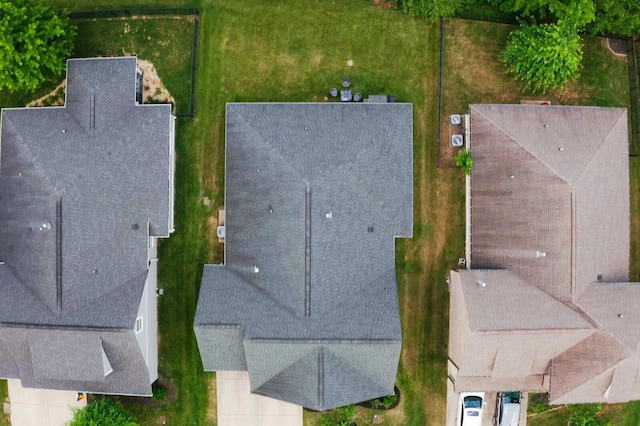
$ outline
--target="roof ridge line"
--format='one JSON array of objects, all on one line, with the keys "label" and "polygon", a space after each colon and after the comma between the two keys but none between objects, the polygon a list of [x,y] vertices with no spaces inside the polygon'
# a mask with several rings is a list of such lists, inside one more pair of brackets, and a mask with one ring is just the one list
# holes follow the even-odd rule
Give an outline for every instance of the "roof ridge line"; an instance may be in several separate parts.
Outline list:
[{"label": "roof ridge line", "polygon": [[540,163],[544,165],[553,175],[557,177],[564,182],[571,188],[573,188],[573,185],[561,176],[548,164],[539,157],[534,154],[524,146],[523,146],[521,142],[504,129],[496,124],[496,123],[480,111],[476,110],[477,113],[479,114],[494,127],[501,133],[505,135],[529,155],[534,158]]},{"label": "roof ridge line", "polygon": [[617,120],[613,124],[609,130],[609,131],[601,143],[587,162],[584,168],[576,180],[576,186],[581,180],[585,174],[586,170],[593,161],[596,156],[607,143],[610,139],[614,129],[615,129],[623,117],[626,117],[626,114],[621,113]]},{"label": "roof ridge line", "polygon": [[246,124],[250,132],[258,138],[263,144],[269,148],[269,152],[274,154],[280,159],[289,167],[291,172],[296,175],[308,186],[310,185],[309,179],[296,167],[277,149],[262,136],[259,132],[255,131],[249,120],[241,113],[237,111],[233,112]]},{"label": "roof ridge line", "polygon": [[249,281],[242,275],[237,271],[235,266],[224,264],[222,265],[212,265],[215,266],[220,266],[224,270],[228,271],[237,277],[241,282],[245,284],[249,287],[259,292],[266,298],[271,301],[277,306],[281,308],[282,311],[293,318],[298,319],[297,313],[290,308],[282,304],[270,294],[261,287],[254,284]]}]

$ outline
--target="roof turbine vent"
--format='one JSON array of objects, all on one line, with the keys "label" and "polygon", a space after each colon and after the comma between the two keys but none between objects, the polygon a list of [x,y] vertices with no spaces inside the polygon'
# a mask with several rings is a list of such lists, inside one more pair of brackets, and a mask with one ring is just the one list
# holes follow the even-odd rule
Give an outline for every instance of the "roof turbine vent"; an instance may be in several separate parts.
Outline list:
[{"label": "roof turbine vent", "polygon": [[478,280],[476,283],[479,287],[484,288],[488,285],[487,284],[486,282],[482,280]]}]

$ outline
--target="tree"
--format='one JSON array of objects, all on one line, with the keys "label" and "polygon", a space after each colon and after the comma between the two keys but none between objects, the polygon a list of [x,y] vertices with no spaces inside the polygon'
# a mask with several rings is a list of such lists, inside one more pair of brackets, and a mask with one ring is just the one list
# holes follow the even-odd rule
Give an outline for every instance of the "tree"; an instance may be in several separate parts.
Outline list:
[{"label": "tree", "polygon": [[407,13],[413,16],[418,16],[426,18],[429,22],[436,22],[442,17],[450,17],[463,10],[468,4],[468,0],[394,0],[396,7],[400,8],[403,12]]},{"label": "tree", "polygon": [[468,175],[470,174],[473,164],[473,160],[472,160],[470,151],[468,149],[464,149],[459,152],[455,157],[456,165],[460,168]]},{"label": "tree", "polygon": [[127,412],[119,401],[114,400],[109,397],[103,397],[94,401],[81,409],[75,410],[73,418],[66,426],[139,426],[135,419],[131,414]]},{"label": "tree", "polygon": [[593,23],[586,28],[591,34],[602,34],[611,33],[629,36],[640,31],[640,2],[625,0],[594,0],[595,6],[595,19]]},{"label": "tree", "polygon": [[68,22],[68,18],[60,16],[51,8],[42,4],[30,4],[23,0],[0,0],[0,90],[6,88],[12,91],[24,90],[32,93],[46,81],[55,81],[65,72],[66,59],[72,54],[76,28]]},{"label": "tree", "polygon": [[500,55],[500,60],[507,68],[508,72],[514,73],[517,79],[522,80],[526,88],[535,92],[561,88],[570,80],[579,76],[583,54],[581,40],[574,26],[559,24],[525,25],[520,29],[510,33],[507,45]]}]

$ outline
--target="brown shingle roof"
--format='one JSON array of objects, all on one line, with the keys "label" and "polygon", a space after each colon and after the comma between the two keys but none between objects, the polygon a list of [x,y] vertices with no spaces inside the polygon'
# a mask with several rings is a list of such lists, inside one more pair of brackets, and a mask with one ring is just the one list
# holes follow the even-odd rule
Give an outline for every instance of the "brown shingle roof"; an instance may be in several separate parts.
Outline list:
[{"label": "brown shingle roof", "polygon": [[629,261],[629,195],[627,125],[626,110],[617,108],[510,105],[471,105],[470,110],[470,146],[474,163],[471,177],[470,270],[452,273],[451,292],[452,300],[450,336],[454,336],[450,358],[458,367],[456,389],[497,390],[496,386],[533,383],[547,372],[551,373],[551,400],[555,403],[606,401],[617,402],[640,398],[640,331],[636,329],[640,319],[640,285],[620,282],[628,281]]}]

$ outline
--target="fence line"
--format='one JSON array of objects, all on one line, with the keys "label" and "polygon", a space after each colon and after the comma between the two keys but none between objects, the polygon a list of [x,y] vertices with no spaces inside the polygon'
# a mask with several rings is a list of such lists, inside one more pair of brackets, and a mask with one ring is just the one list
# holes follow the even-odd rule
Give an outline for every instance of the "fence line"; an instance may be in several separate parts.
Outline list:
[{"label": "fence line", "polygon": [[194,20],[194,26],[191,50],[191,75],[189,101],[189,111],[183,112],[179,112],[175,115],[179,118],[191,118],[195,117],[195,101],[196,93],[195,89],[197,73],[197,59],[199,28],[199,10],[196,8],[132,8],[128,9],[100,10],[71,12],[68,16],[70,20],[91,19],[103,19],[126,18],[140,17],[163,16],[193,16]]}]

